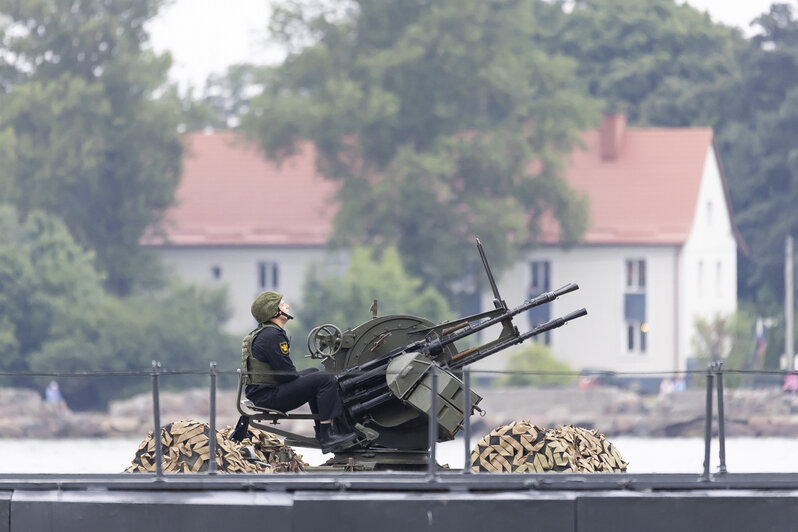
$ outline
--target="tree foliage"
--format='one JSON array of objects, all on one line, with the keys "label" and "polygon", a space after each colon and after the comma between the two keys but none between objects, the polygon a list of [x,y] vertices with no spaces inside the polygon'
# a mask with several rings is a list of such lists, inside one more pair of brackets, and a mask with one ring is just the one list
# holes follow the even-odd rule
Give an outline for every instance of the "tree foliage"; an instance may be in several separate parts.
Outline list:
[{"label": "tree foliage", "polygon": [[739,84],[729,88],[738,94],[738,105],[726,110],[727,119],[720,131],[720,145],[729,181],[730,193],[739,228],[750,249],[750,255],[739,262],[740,294],[768,310],[779,308],[784,292],[784,245],[787,234],[798,235],[798,215],[795,206],[798,201],[798,151],[791,139],[798,135],[798,37],[798,22],[791,6],[775,3],[768,12],[757,19],[756,23],[759,33],[751,40],[751,46],[741,58],[741,67],[746,74]]},{"label": "tree foliage", "polygon": [[[140,371],[149,369],[152,360],[161,361],[166,368],[206,370],[211,362],[236,344],[220,331],[220,326],[229,316],[225,294],[221,291],[174,284],[160,293],[121,297],[110,295],[103,289],[103,276],[94,267],[92,254],[79,246],[59,219],[38,211],[32,212],[20,222],[16,210],[4,204],[0,209],[0,369],[26,372],[89,371]],[[73,378],[62,380],[61,389],[72,408],[98,408],[111,398],[148,386],[148,377],[131,378]],[[14,385],[43,386],[43,381],[18,376],[10,380]],[[176,385],[191,379],[186,377],[172,377],[169,382]]]},{"label": "tree foliage", "polygon": [[713,125],[718,118],[718,100],[730,80],[738,80],[740,72],[736,54],[746,43],[739,31],[712,23],[708,16],[685,4],[679,4],[671,0],[576,0],[567,11],[562,7],[567,3],[561,0],[554,4],[548,31],[540,41],[552,52],[564,54],[578,61],[578,73],[587,83],[591,94],[605,101],[607,110],[626,112],[630,122],[662,126]]},{"label": "tree foliage", "polygon": [[372,318],[370,310],[374,299],[378,300],[379,315],[402,314],[416,315],[434,322],[444,321],[453,318],[444,297],[431,287],[424,288],[422,280],[412,276],[404,269],[396,248],[390,247],[381,252],[371,249],[359,247],[354,249],[346,272],[340,276],[327,276],[318,266],[311,269],[306,278],[303,289],[304,298],[297,307],[297,328],[307,331],[320,324],[333,323],[343,330],[355,327]]},{"label": "tree foliage", "polygon": [[268,75],[268,68],[249,64],[236,64],[229,67],[223,75],[213,75],[209,77],[202,91],[198,92],[193,88],[189,88],[186,95],[182,98],[183,108],[182,118],[184,127],[188,131],[202,130],[206,128],[221,129],[234,128],[240,125],[241,117],[249,111],[251,98],[263,88],[264,77]]},{"label": "tree foliage", "polygon": [[569,365],[556,359],[552,354],[550,348],[538,343],[533,343],[516,350],[510,356],[507,367],[508,373],[499,378],[496,382],[496,386],[560,386],[570,384],[576,380],[576,376]]},{"label": "tree foliage", "polygon": [[533,45],[541,3],[522,0],[485,1],[479,0],[411,1],[399,3],[361,0],[341,6],[318,2],[285,3],[276,9],[271,32],[290,51],[287,60],[264,78],[264,92],[251,100],[243,124],[272,158],[291,154],[301,140],[312,141],[318,150],[318,164],[324,176],[341,181],[334,242],[338,244],[396,245],[409,272],[451,297],[470,268],[473,251],[466,245],[477,233],[493,246],[490,256],[498,271],[509,263],[515,251],[535,234],[544,213],[560,222],[564,241],[576,241],[586,225],[584,203],[560,178],[563,157],[575,145],[578,131],[591,123],[596,110],[574,75],[574,63],[563,57],[550,55]]},{"label": "tree foliage", "polygon": [[153,272],[153,260],[138,244],[146,229],[156,227],[166,208],[172,204],[180,170],[182,150],[177,133],[180,104],[173,92],[162,90],[170,63],[169,56],[157,57],[145,49],[147,38],[145,24],[160,8],[161,0],[78,0],[67,5],[56,0],[0,1],[0,120],[0,154],[3,170],[0,179],[0,193],[24,214],[39,209],[61,217],[80,244],[94,251],[98,266],[106,275],[107,287],[122,295]]},{"label": "tree foliage", "polygon": [[[755,367],[753,358],[754,354],[752,334],[755,319],[748,311],[740,310],[730,315],[717,315],[710,319],[698,318],[695,324],[695,335],[691,340],[692,354],[703,368],[710,362],[723,361],[725,369],[764,369]],[[738,386],[742,381],[739,375],[728,375],[726,383],[731,386]]]}]

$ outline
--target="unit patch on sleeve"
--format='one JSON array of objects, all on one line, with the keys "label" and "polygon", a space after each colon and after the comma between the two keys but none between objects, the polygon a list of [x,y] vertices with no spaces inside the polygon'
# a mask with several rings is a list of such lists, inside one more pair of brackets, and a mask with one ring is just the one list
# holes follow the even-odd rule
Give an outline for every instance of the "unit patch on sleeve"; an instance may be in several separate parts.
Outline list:
[{"label": "unit patch on sleeve", "polygon": [[280,349],[282,353],[286,355],[289,354],[289,346],[288,342],[281,342],[280,345]]}]

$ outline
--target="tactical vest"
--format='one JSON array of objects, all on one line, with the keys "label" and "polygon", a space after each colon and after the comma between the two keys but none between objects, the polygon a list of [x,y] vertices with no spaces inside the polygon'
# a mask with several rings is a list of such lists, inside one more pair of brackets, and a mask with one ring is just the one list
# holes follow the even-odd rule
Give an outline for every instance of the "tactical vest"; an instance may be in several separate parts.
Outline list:
[{"label": "tactical vest", "polygon": [[260,324],[258,328],[249,333],[243,340],[242,345],[242,367],[244,374],[244,385],[257,384],[268,384],[275,385],[280,383],[274,374],[249,374],[246,372],[261,373],[269,373],[273,371],[271,365],[254,357],[252,353],[252,346],[257,336],[264,328],[269,327],[280,329],[282,328],[271,322]]}]

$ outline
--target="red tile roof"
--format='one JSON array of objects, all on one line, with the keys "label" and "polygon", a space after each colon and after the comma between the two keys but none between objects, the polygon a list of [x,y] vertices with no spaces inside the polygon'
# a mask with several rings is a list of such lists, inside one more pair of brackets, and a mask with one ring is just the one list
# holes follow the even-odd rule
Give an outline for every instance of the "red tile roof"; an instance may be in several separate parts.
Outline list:
[{"label": "red tile roof", "polygon": [[[168,212],[166,230],[168,243],[179,246],[204,245],[279,245],[283,246],[324,245],[332,230],[332,220],[336,211],[333,199],[337,187],[316,173],[314,149],[309,144],[279,165],[266,159],[255,149],[239,140],[229,132],[193,133],[185,137],[186,152],[182,180],[177,191],[178,205]],[[598,130],[584,133],[585,148],[574,151],[566,177],[573,187],[589,195],[590,223],[583,242],[593,244],[680,244],[687,240],[696,210],[697,197],[707,155],[714,147],[712,130],[708,128],[625,128],[623,123],[614,123],[609,138]],[[556,242],[556,227],[550,226],[541,237],[544,242]],[[157,245],[164,243],[151,239],[145,243]]]},{"label": "red tile roof", "polygon": [[[266,159],[250,144],[246,144],[229,131],[210,133],[197,132],[186,135],[183,176],[176,193],[178,204],[168,212],[165,227],[168,243],[179,246],[204,245],[241,245],[320,246],[325,244],[331,232],[332,222],[336,209],[332,202],[337,186],[321,177],[315,170],[315,153],[311,145],[302,146],[297,155],[286,160],[280,165]],[[150,238],[144,243],[157,245],[163,242]]]},{"label": "red tile roof", "polygon": [[[695,216],[699,189],[706,159],[710,149],[714,149],[712,129],[706,128],[655,128],[647,129],[627,128],[620,137],[620,146],[610,148],[600,129],[583,134],[585,148],[575,150],[566,172],[567,179],[573,188],[586,193],[589,203],[589,227],[583,238],[584,242],[594,244],[677,244],[686,242]],[[556,229],[548,228],[541,237],[542,242],[556,243]],[[617,150],[617,157],[602,157],[602,153]]]}]

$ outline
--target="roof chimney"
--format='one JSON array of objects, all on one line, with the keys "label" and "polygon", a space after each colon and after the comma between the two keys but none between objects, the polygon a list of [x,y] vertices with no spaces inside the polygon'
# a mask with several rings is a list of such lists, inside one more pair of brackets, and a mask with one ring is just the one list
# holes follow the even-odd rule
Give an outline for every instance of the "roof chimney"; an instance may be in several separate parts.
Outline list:
[{"label": "roof chimney", "polygon": [[600,136],[601,158],[605,161],[614,161],[619,157],[626,124],[626,116],[622,113],[604,115],[600,130]]}]

